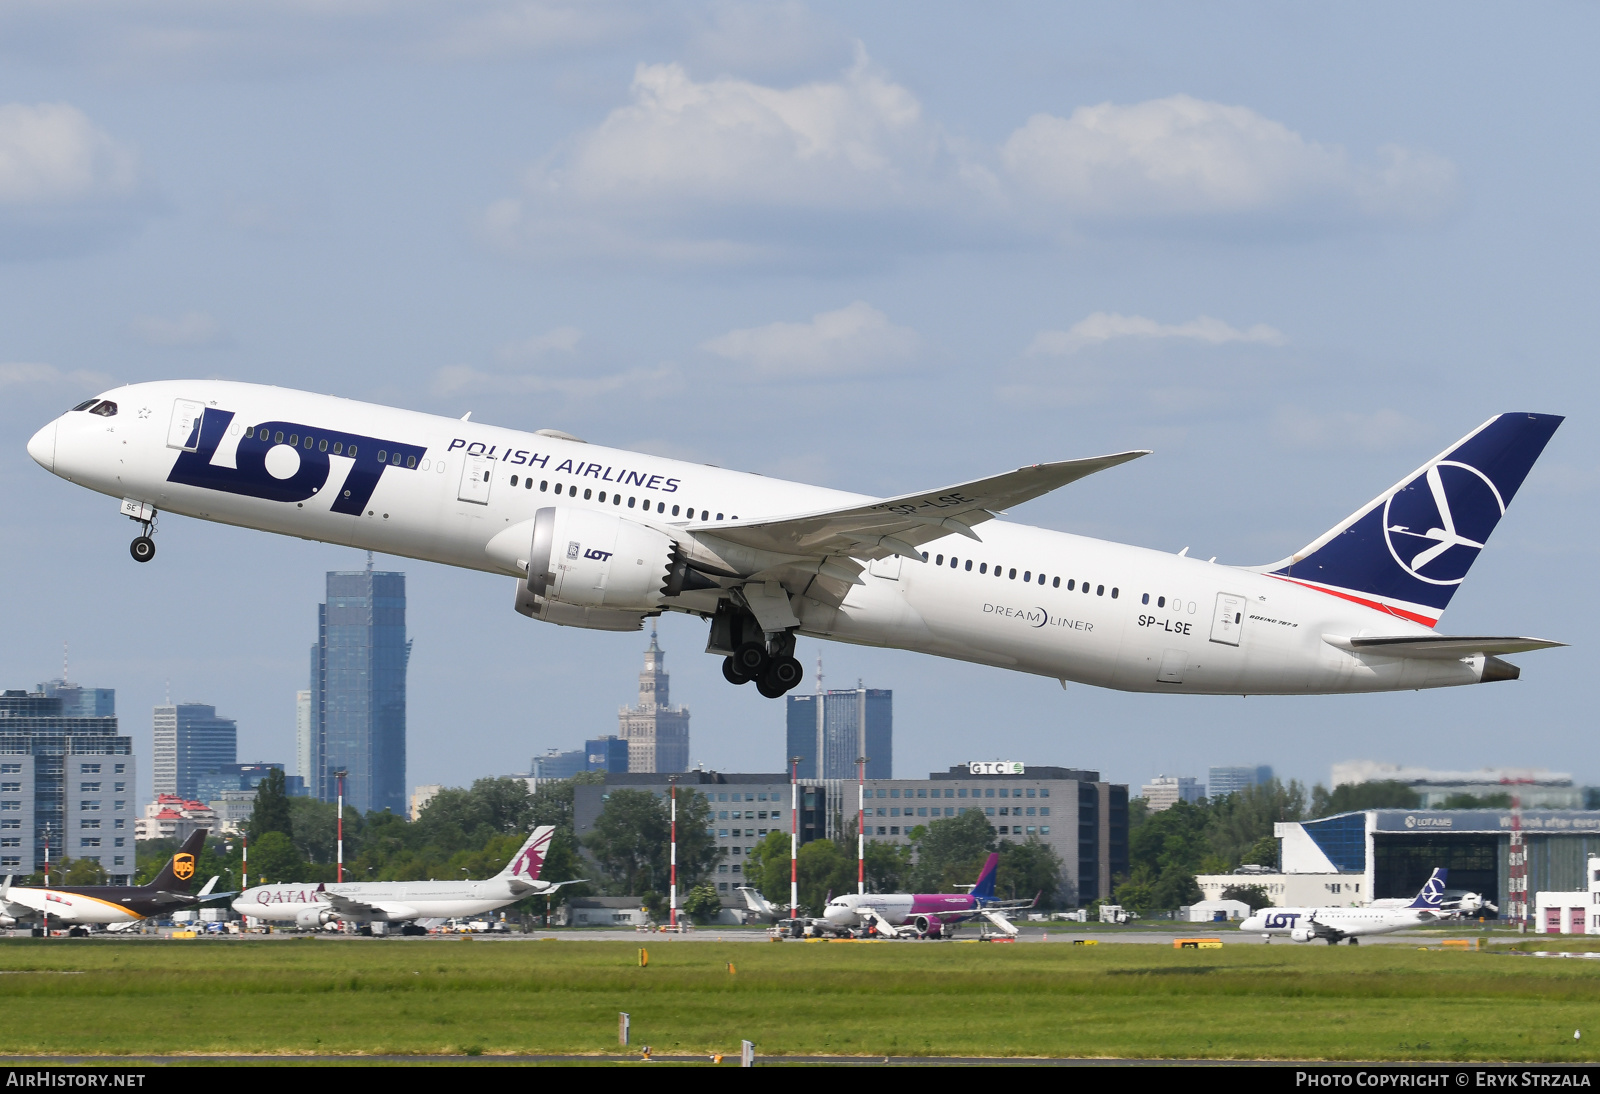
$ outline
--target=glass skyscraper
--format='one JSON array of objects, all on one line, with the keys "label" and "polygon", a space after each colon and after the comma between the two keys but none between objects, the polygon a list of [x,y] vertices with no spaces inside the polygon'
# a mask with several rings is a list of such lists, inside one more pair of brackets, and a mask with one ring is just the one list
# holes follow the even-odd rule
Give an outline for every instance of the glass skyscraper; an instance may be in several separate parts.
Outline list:
[{"label": "glass skyscraper", "polygon": [[858,757],[866,756],[866,779],[892,779],[892,690],[860,688],[787,696],[787,757],[800,757],[798,777],[802,779],[856,779]]},{"label": "glass skyscraper", "polygon": [[237,762],[237,727],[236,720],[217,716],[214,706],[194,702],[156,706],[153,713],[153,788],[156,794],[174,794],[185,799],[196,799],[200,777]]},{"label": "glass skyscraper", "polygon": [[314,771],[304,773],[322,801],[334,801],[337,795],[336,771],[346,770],[345,801],[360,812],[388,809],[398,815],[406,814],[406,678],[410,647],[405,624],[405,574],[372,570],[370,559],[367,570],[327,572],[326,599],[318,611],[318,641],[311,651],[310,709]]}]

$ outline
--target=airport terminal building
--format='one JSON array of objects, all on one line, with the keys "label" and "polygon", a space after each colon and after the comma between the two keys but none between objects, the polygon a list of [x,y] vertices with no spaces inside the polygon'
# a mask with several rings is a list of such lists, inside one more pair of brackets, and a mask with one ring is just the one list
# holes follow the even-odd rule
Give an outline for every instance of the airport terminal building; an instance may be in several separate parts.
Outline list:
[{"label": "airport terminal building", "polygon": [[[1196,880],[1209,900],[1232,885],[1261,885],[1278,905],[1359,904],[1378,899],[1415,896],[1436,866],[1449,869],[1448,888],[1481,893],[1502,908],[1508,907],[1508,858],[1513,819],[1510,809],[1423,810],[1373,809],[1302,822],[1279,822],[1274,828],[1281,845],[1278,872],[1201,876]],[[1600,811],[1558,810],[1522,810],[1521,825],[1527,852],[1528,892],[1585,890],[1587,857],[1600,854]]]}]

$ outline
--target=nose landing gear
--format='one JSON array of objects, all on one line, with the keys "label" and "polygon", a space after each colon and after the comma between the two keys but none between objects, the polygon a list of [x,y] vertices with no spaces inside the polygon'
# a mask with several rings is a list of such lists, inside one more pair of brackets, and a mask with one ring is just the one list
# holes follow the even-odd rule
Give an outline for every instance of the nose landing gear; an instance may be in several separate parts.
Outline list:
[{"label": "nose landing gear", "polygon": [[153,506],[133,498],[124,498],[121,505],[121,513],[142,526],[142,534],[133,540],[130,546],[130,554],[135,561],[142,563],[150,562],[155,556],[156,550],[152,535],[156,528],[156,511]]}]

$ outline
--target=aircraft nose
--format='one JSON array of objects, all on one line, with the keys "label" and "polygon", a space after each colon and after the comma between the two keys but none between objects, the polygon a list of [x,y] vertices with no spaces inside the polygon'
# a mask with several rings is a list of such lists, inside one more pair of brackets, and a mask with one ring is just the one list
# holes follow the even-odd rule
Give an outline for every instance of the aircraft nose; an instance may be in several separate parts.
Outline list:
[{"label": "aircraft nose", "polygon": [[53,471],[55,455],[58,421],[53,421],[33,435],[26,448],[30,457],[47,470]]}]

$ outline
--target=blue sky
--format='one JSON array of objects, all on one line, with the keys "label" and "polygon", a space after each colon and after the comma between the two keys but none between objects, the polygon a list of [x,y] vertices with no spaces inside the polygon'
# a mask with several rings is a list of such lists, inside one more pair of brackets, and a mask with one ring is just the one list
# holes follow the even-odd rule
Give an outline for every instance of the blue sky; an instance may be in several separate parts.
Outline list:
[{"label": "blue sky", "polygon": [[[1519,683],[1405,695],[1292,699],[1127,696],[893,652],[822,646],[827,680],[895,689],[899,775],[984,757],[1096,767],[1120,782],[1254,761],[1310,782],[1352,757],[1449,767],[1509,764],[1553,768],[1599,782],[1584,661],[1594,617],[1599,454],[1595,429],[1596,71],[1586,52],[1600,18],[1591,7],[1191,5],[304,3],[63,2],[0,8],[0,481],[10,502],[0,533],[9,610],[0,645],[6,687],[55,675],[64,640],[83,683],[113,687],[148,771],[149,708],[165,694],[212,703],[240,721],[242,758],[287,759],[324,570],[361,564],[345,550],[167,517],[155,564],[133,564],[114,501],[73,489],[30,463],[22,446],[39,423],[111,383],[200,375],[276,383],[527,428],[559,427],[596,441],[887,495],[1030,463],[1149,446],[1156,454],[1016,510],[1018,520],[1249,565],[1292,552],[1493,412],[1526,409],[1570,415],[1445,617],[1444,631],[1548,636],[1573,648],[1525,656]],[[614,729],[647,639],[549,628],[514,615],[510,581],[400,561],[409,576],[412,636],[410,782],[453,782],[526,768],[530,754]],[[691,706],[694,759],[731,771],[781,766],[782,707],[724,683],[698,624],[673,616],[661,624],[676,699]]]}]

